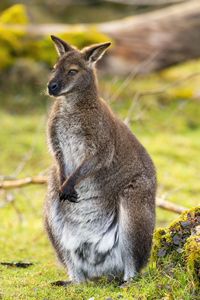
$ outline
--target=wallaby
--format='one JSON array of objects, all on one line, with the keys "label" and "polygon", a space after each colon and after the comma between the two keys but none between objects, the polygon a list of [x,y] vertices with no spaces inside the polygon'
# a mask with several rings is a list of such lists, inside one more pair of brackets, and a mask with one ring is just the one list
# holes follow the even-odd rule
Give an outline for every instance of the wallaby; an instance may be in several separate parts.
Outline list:
[{"label": "wallaby", "polygon": [[94,67],[97,60],[101,58],[106,49],[110,46],[110,42],[93,45],[79,51],[58,37],[51,36],[59,55],[58,61],[54,67],[48,86],[49,94],[56,99],[50,114],[48,122],[48,144],[54,159],[54,164],[48,182],[48,189],[45,206],[45,224],[50,239],[59,259],[67,269],[71,280],[66,282],[78,283],[103,276],[120,278],[124,281],[130,281],[147,262],[150,253],[155,220],[155,206],[156,178],[155,169],[151,159],[144,148],[124,123],[115,116],[107,105],[99,96]]}]

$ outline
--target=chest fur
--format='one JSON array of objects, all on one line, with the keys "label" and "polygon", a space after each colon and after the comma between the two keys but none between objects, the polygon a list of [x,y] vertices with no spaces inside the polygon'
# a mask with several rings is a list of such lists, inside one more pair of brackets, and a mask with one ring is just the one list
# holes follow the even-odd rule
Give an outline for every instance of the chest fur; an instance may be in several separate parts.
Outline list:
[{"label": "chest fur", "polygon": [[58,139],[59,143],[59,147],[62,154],[64,167],[66,175],[67,176],[68,176],[74,172],[80,165],[84,159],[85,158],[86,148],[84,136],[82,135],[80,131],[75,128],[70,129],[66,130],[66,129],[61,127],[57,132]]}]

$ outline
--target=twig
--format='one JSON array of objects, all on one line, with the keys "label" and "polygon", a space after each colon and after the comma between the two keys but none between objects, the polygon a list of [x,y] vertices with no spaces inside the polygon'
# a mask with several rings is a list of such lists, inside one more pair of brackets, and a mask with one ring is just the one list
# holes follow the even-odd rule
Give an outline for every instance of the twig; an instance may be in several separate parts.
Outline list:
[{"label": "twig", "polygon": [[121,93],[129,84],[132,80],[134,78],[139,74],[141,69],[143,69],[153,62],[158,54],[159,53],[154,53],[142,63],[141,63],[134,67],[134,68],[125,79],[116,91],[112,96],[109,102],[113,102],[118,98]]},{"label": "twig", "polygon": [[132,117],[132,113],[134,110],[136,106],[136,104],[137,104],[140,97],[140,93],[138,92],[136,92],[130,107],[128,111],[127,117],[124,119],[124,123],[128,126],[130,125],[130,122]]},{"label": "twig", "polygon": [[0,184],[0,189],[8,189],[19,188],[32,184],[46,184],[47,180],[47,177],[45,176],[37,176],[33,177],[27,177],[22,179],[12,180],[1,181]]},{"label": "twig", "polygon": [[183,207],[168,201],[161,198],[157,198],[156,201],[156,205],[160,208],[173,212],[180,214],[186,210],[188,209],[184,207]]},{"label": "twig", "polygon": [[[45,176],[38,176],[34,177],[29,177],[21,179],[15,180],[4,181],[0,182],[0,189],[8,189],[21,188],[31,184],[46,184],[47,182],[47,177]],[[180,206],[165,200],[162,198],[157,198],[156,201],[157,206],[166,210],[174,212],[179,214],[186,210],[187,208]]]}]

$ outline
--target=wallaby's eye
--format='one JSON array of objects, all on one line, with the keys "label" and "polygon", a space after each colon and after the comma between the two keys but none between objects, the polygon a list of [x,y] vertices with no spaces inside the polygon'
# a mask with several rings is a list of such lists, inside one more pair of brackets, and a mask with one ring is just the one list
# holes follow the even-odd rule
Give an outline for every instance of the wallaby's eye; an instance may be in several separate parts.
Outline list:
[{"label": "wallaby's eye", "polygon": [[68,75],[73,76],[78,73],[78,70],[74,69],[70,69],[68,72]]}]

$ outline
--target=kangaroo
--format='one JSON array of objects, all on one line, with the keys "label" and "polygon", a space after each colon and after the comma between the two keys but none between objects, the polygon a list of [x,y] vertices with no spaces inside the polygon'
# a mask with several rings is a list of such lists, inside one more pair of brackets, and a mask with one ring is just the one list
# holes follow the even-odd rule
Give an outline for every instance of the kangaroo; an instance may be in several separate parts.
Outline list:
[{"label": "kangaroo", "polygon": [[58,37],[51,36],[59,56],[48,84],[49,95],[55,98],[48,122],[47,138],[50,151],[54,159],[48,182],[48,189],[45,204],[45,222],[47,233],[59,259],[67,270],[70,278],[65,284],[82,282],[103,276],[120,278],[125,282],[130,281],[141,269],[147,262],[150,255],[155,219],[156,172],[152,161],[145,149],[122,121],[118,119],[104,101],[99,96],[95,71],[95,63],[99,60],[110,45],[110,42],[92,45],[79,51]]}]

